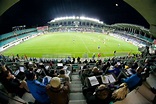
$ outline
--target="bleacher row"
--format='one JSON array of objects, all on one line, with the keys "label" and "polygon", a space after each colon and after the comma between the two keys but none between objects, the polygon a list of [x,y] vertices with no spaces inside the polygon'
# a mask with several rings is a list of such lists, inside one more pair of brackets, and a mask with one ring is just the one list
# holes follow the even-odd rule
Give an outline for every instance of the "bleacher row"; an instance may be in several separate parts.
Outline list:
[{"label": "bleacher row", "polygon": [[145,42],[149,43],[152,43],[154,39],[150,38],[147,37],[142,35],[143,34],[138,34],[124,31],[120,31],[117,30],[113,32],[116,33],[123,35],[129,35],[127,36],[132,37],[136,39],[142,40],[142,43],[147,43]]},{"label": "bleacher row", "polygon": [[[18,78],[22,80],[24,79],[24,75],[23,73],[19,74],[19,72],[17,73],[16,74],[17,70],[21,69],[28,70],[29,68],[29,64],[35,63],[32,65],[43,63],[43,71],[40,73],[38,73],[40,77],[41,74],[43,76],[38,79],[42,80],[43,77],[48,74],[50,76],[49,72],[52,70],[57,70],[62,68],[65,66],[69,67],[66,69],[72,72],[68,75],[71,77],[72,73],[76,71],[80,72],[79,73],[79,77],[80,77],[83,88],[89,88],[91,87],[93,91],[99,85],[103,83],[99,82],[99,84],[98,84],[94,86],[85,86],[91,84],[87,84],[91,82],[85,80],[89,78],[89,77],[102,75],[113,74],[113,75],[116,80],[115,82],[111,84],[119,86],[122,82],[122,78],[127,78],[131,76],[131,75],[125,67],[126,66],[127,66],[132,69],[135,67],[136,69],[136,64],[139,66],[144,67],[145,63],[145,61],[148,57],[149,67],[151,69],[148,69],[149,74],[150,74],[146,81],[151,80],[151,76],[153,76],[152,78],[156,79],[156,75],[155,77],[153,73],[155,73],[156,69],[156,65],[155,60],[156,60],[156,56],[151,56],[141,57],[141,55],[136,57],[136,56],[115,57],[111,58],[103,59],[104,60],[98,59],[97,60],[91,59],[87,60],[79,59],[75,61],[71,59],[67,60],[62,60],[64,59],[59,60],[55,59],[51,60],[46,59],[30,58],[22,60],[18,57],[15,59],[1,55],[0,60],[1,60],[1,64],[5,64],[9,69],[11,69],[13,74]],[[137,85],[131,89],[129,93],[125,99],[119,101],[113,102],[116,104],[154,104],[156,103],[155,99],[155,95],[152,91],[151,89],[152,87],[156,87],[155,83],[150,83],[151,88],[149,88],[143,83],[139,84],[141,85]],[[1,92],[4,92],[6,96],[7,96],[11,99],[13,97],[7,95],[10,94],[5,88],[1,86]],[[97,75],[92,73],[92,69],[95,67],[96,67],[98,68],[100,73]],[[33,97],[28,100],[28,99],[23,98],[21,99],[25,99],[27,103],[32,100],[34,101]],[[121,67],[118,70],[114,70],[114,69],[117,64]],[[108,86],[110,83],[107,83]],[[18,99],[22,100],[19,98],[18,98]],[[71,80],[72,82],[72,77]],[[14,101],[17,102],[19,101]],[[17,104],[19,103],[14,103]]]},{"label": "bleacher row", "polygon": [[4,34],[1,35],[0,43],[1,41],[0,47],[1,47],[5,45],[18,39],[25,38],[23,37],[34,35],[32,34],[37,34],[38,33],[36,29],[37,28],[32,28],[30,29],[19,30],[17,31],[11,32]]}]

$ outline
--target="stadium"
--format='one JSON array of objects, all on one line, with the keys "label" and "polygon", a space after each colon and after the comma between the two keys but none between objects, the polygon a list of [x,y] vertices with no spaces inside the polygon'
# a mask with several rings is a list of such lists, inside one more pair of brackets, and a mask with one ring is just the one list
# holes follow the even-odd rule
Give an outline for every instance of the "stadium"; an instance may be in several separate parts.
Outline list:
[{"label": "stadium", "polygon": [[[4,104],[71,104],[99,104],[103,103],[110,104],[156,104],[156,96],[155,73],[156,69],[155,56],[156,52],[155,27],[155,20],[153,19],[156,15],[151,15],[155,10],[149,12],[143,11],[141,7],[136,7],[135,0],[129,1],[130,0],[125,0],[125,2],[131,5],[146,19],[150,26],[148,29],[143,26],[129,23],[122,23],[108,24],[101,20],[92,17],[82,16],[65,16],[53,18],[44,25],[29,27],[25,25],[12,26],[12,31],[0,35],[0,60],[1,64],[0,73],[0,103]],[[62,85],[69,87],[66,95],[54,93],[53,89],[56,90],[52,85],[53,78],[59,80]],[[6,71],[15,77],[12,79],[18,79],[19,86],[9,82],[8,76],[5,75]],[[106,93],[110,92],[111,96],[107,95],[107,97],[103,99],[98,94],[101,90],[99,85],[104,85],[102,91],[107,89]],[[127,89],[122,92],[127,91],[123,98],[117,98],[118,95],[112,95],[120,89],[125,88]],[[156,4],[155,2],[151,4],[152,0],[141,2],[137,1],[143,6],[148,8]],[[43,93],[47,95],[35,93],[41,88],[36,87],[36,85],[31,84],[32,81],[44,87]],[[1,18],[8,8],[21,1],[16,0],[7,7],[1,6],[7,9],[0,12]],[[33,72],[37,79],[31,79],[30,77]],[[93,69],[98,70],[98,72],[94,73]],[[28,90],[23,93],[21,89]],[[8,3],[5,0],[2,4]],[[121,87],[122,84],[127,84],[123,87]],[[117,7],[120,5],[116,4],[114,5]],[[134,76],[134,79],[128,79],[132,77]],[[141,73],[137,71],[141,69]],[[65,74],[61,76],[61,72]],[[56,98],[54,99],[53,93]],[[48,82],[45,82],[46,78]],[[40,95],[41,99],[38,98]],[[92,97],[96,98],[91,99]],[[145,16],[149,15],[149,17]]]},{"label": "stadium", "polygon": [[[3,39],[3,36],[9,35],[8,36],[6,41],[2,41],[2,46],[1,49],[4,50],[3,54],[11,56],[10,55],[14,54],[14,55],[18,54],[22,56],[26,55],[30,57],[47,58],[63,58],[72,57],[91,58],[93,54],[95,54],[97,58],[98,53],[100,53],[102,58],[103,57],[114,56],[114,51],[118,51],[116,53],[117,56],[127,55],[129,53],[134,54],[139,53],[139,51],[137,47],[144,47],[149,44],[151,44],[153,40],[149,38],[147,42],[143,40],[133,41],[133,39],[129,39],[125,37],[125,38],[117,34],[116,35],[112,35],[119,31],[117,30],[112,30],[107,27],[104,23],[98,20],[90,18],[82,17],[60,17],[62,18],[57,18],[49,22],[49,26],[38,27],[33,29],[23,29],[23,27],[21,31],[20,27],[13,27],[15,28],[13,32],[11,33],[6,34],[2,35],[2,39],[3,40],[5,40],[5,38]],[[11,38],[14,34],[14,42],[13,40],[12,42],[13,38]],[[125,33],[131,35],[130,31],[129,33]],[[39,52],[38,51],[38,50],[44,50]],[[35,40],[31,38],[35,38],[37,40]],[[9,41],[11,42],[7,44],[6,42],[10,42]],[[124,32],[122,33],[125,34]],[[19,44],[21,45],[16,45]],[[27,51],[24,50],[26,49]]]}]

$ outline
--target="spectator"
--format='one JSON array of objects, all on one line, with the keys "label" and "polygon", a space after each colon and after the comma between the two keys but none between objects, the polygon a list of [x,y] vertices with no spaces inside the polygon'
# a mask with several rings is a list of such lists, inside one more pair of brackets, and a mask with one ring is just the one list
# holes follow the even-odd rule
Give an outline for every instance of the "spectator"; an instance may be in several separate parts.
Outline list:
[{"label": "spectator", "polygon": [[14,75],[10,73],[10,71],[5,69],[5,70],[6,71],[2,72],[2,76],[0,77],[2,77],[1,81],[2,83],[9,93],[14,93],[20,97],[22,97],[25,92],[29,92],[29,91],[26,81],[22,80],[24,81],[21,81],[14,76]]},{"label": "spectator", "polygon": [[68,77],[65,73],[65,70],[63,69],[61,69],[58,76],[60,78],[62,83],[64,82],[68,82],[69,84],[70,80],[69,75]]},{"label": "spectator", "polygon": [[93,67],[92,72],[91,71],[90,76],[93,76],[102,75],[102,72],[100,71],[99,70],[97,67]]},{"label": "spectator", "polygon": [[150,70],[150,66],[149,59],[145,59],[144,63],[142,64],[144,64],[142,72],[141,71],[142,76],[142,80],[145,81],[146,81],[146,78],[149,77],[150,72],[149,74]]},{"label": "spectator", "polygon": [[120,68],[118,64],[115,64],[113,68],[108,70],[108,73],[115,73],[113,74],[117,77],[118,76],[120,72]]},{"label": "spectator", "polygon": [[57,77],[57,73],[56,70],[52,69],[53,70],[50,70],[49,76],[53,78],[53,77]]},{"label": "spectator", "polygon": [[61,84],[61,82],[60,78],[56,77],[53,77],[50,82],[50,86],[51,87],[47,88],[47,93],[49,96],[52,104],[68,104],[69,100],[69,90],[70,92],[69,84],[70,83],[66,82],[63,84]]},{"label": "spectator", "polygon": [[87,68],[83,69],[81,73],[82,73],[81,76],[81,81],[83,85],[85,85],[85,81],[86,77],[89,77],[92,70],[93,69],[89,68],[85,67]]},{"label": "spectator", "polygon": [[129,92],[129,91],[128,87],[126,83],[122,83],[119,87],[119,88],[114,91],[112,95],[112,98],[115,100],[122,100],[126,97]]},{"label": "spectator", "polygon": [[77,63],[81,63],[80,58],[79,56],[77,59]]},{"label": "spectator", "polygon": [[112,93],[111,90],[110,90],[103,84],[101,84],[101,85],[96,88],[98,89],[95,89],[95,92],[93,92],[89,90],[88,90],[84,93],[86,98],[87,104],[109,104],[112,100],[111,95],[112,97]]},{"label": "spectator", "polygon": [[132,65],[132,69],[136,69],[138,66],[138,62],[136,60]]},{"label": "spectator", "polygon": [[50,100],[46,92],[46,85],[45,85],[41,83],[37,80],[36,81],[37,77],[36,79],[36,74],[32,71],[28,71],[27,73],[26,71],[27,84],[30,91],[33,96],[36,100],[38,102],[41,104],[50,104]]},{"label": "spectator", "polygon": [[123,82],[127,83],[128,87],[130,91],[132,90],[139,85],[141,85],[142,84],[141,75],[142,68],[140,67],[139,66],[136,70],[137,73],[132,75],[131,76],[126,78],[126,79],[123,80]]},{"label": "spectator", "polygon": [[73,64],[75,63],[75,57],[73,57],[72,65]]}]

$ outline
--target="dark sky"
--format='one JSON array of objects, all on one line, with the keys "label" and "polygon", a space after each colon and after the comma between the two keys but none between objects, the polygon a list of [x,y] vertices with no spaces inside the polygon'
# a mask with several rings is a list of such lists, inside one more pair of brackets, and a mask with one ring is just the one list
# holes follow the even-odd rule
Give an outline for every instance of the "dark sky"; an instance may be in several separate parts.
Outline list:
[{"label": "dark sky", "polygon": [[[140,25],[146,27],[144,28],[149,28],[149,24],[147,22],[137,11],[127,4],[121,0],[22,0],[13,6],[3,14],[0,18],[0,25],[1,31],[0,29],[0,34],[12,31],[12,27],[14,26],[25,25],[27,26],[27,28],[36,26],[40,26],[45,25],[51,20],[57,17],[70,16],[83,16],[92,18],[96,18],[105,23],[111,25],[109,24],[122,23],[128,23]],[[118,6],[114,6],[117,2]]]}]

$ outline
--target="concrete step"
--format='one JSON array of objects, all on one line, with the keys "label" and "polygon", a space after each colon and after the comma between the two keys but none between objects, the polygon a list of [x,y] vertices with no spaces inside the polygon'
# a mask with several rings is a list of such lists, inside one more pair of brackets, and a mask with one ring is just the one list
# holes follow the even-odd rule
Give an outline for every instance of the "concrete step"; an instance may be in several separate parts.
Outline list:
[{"label": "concrete step", "polygon": [[73,80],[72,79],[71,84],[82,84],[80,80]]},{"label": "concrete step", "polygon": [[86,101],[87,100],[71,100],[70,99],[69,104],[87,104]]},{"label": "concrete step", "polygon": [[33,97],[31,93],[27,93],[27,91],[22,97],[22,99],[26,101],[27,102],[33,102],[34,103],[35,102],[35,98]]},{"label": "concrete step", "polygon": [[[9,103],[7,104],[23,104],[21,103],[26,104],[28,103],[19,97],[17,96],[16,96],[14,97],[13,98],[13,99],[9,99]],[[14,98],[16,100],[13,100]],[[18,103],[18,101],[19,101],[19,102]],[[0,102],[0,104],[1,104],[1,103]]]},{"label": "concrete step", "polygon": [[82,88],[83,85],[78,83],[70,83],[70,88],[73,88],[77,87]]},{"label": "concrete step", "polygon": [[150,74],[150,75],[146,80],[148,84],[152,87],[156,88],[156,82],[155,84],[156,80],[156,77],[154,73]]},{"label": "concrete step", "polygon": [[77,70],[75,71],[74,72],[73,70],[72,75],[78,75],[79,73],[79,71]]},{"label": "concrete step", "polygon": [[72,81],[76,81],[81,79],[80,78],[79,75],[72,75],[71,77]]},{"label": "concrete step", "polygon": [[82,84],[72,84],[71,82],[70,86],[70,90],[72,91],[69,91],[73,93],[74,92],[82,92]]},{"label": "concrete step", "polygon": [[72,100],[85,100],[85,99],[82,93],[80,92],[76,93],[70,93],[70,95],[69,99]]}]

